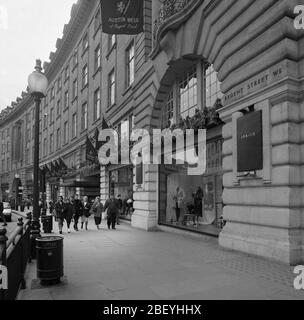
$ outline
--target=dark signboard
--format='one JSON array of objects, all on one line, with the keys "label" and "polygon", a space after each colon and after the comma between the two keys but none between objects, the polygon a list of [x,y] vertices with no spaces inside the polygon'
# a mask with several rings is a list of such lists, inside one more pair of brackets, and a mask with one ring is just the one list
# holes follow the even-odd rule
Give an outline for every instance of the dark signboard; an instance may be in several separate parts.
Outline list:
[{"label": "dark signboard", "polygon": [[102,32],[109,34],[137,34],[143,32],[143,0],[101,0],[102,24]]},{"label": "dark signboard", "polygon": [[262,111],[251,112],[242,117],[237,120],[237,168],[238,172],[261,170],[263,169],[263,150],[262,127]]}]

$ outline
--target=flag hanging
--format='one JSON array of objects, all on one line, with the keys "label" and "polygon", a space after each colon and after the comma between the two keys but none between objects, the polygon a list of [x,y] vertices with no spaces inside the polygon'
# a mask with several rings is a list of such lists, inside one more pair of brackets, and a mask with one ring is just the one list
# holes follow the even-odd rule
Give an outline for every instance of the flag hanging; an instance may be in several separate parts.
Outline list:
[{"label": "flag hanging", "polygon": [[109,34],[126,34],[131,35],[138,34],[143,32],[143,0],[101,0],[102,24],[102,32]]},{"label": "flag hanging", "polygon": [[90,137],[87,137],[86,144],[86,160],[89,161],[93,162],[94,163],[96,162],[97,154],[96,150],[93,145],[90,139],[88,138]]}]

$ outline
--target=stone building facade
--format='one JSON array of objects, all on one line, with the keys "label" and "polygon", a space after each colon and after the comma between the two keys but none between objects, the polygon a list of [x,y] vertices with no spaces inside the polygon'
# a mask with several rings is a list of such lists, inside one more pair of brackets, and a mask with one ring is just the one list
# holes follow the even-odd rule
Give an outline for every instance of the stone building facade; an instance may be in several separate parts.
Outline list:
[{"label": "stone building facade", "polygon": [[[131,219],[131,226],[149,231],[159,229],[160,225],[188,228],[197,231],[187,219],[188,213],[184,207],[181,220],[177,223],[171,200],[177,186],[182,186],[185,200],[190,201],[200,185],[205,193],[202,216],[195,222],[207,232],[210,225],[216,226],[222,216],[226,224],[219,234],[219,244],[224,247],[262,256],[292,264],[303,263],[304,255],[303,182],[302,167],[304,159],[302,150],[303,100],[303,31],[295,29],[293,23],[296,0],[268,1],[244,0],[240,1],[198,0],[145,0],[145,32],[139,35],[110,37],[101,32],[98,1],[83,1],[73,5],[70,22],[64,27],[64,37],[57,41],[57,51],[50,54],[50,62],[44,66],[50,85],[49,93],[41,109],[41,167],[61,158],[70,170],[67,176],[46,178],[46,192],[49,200],[54,190],[66,195],[70,192],[86,193],[83,182],[92,181],[92,191],[97,179],[102,200],[106,199],[110,191],[125,193],[133,192],[134,212]],[[86,137],[93,137],[96,128],[101,129],[103,118],[113,127],[127,133],[132,127],[153,130],[194,118],[196,114],[203,115],[207,130],[207,171],[189,181],[185,178],[178,180],[185,168],[152,164],[143,164],[142,181],[138,183],[138,167],[114,165],[92,170],[84,165]],[[262,111],[262,169],[246,173],[238,172],[238,120],[253,111]],[[12,112],[0,123],[0,132],[13,125]],[[4,168],[1,179],[11,179]],[[129,124],[128,128],[121,124],[125,119]],[[100,66],[95,59],[100,56]],[[61,140],[56,144],[58,133]],[[95,108],[100,105],[100,114]],[[96,99],[98,91],[101,99]]]}]

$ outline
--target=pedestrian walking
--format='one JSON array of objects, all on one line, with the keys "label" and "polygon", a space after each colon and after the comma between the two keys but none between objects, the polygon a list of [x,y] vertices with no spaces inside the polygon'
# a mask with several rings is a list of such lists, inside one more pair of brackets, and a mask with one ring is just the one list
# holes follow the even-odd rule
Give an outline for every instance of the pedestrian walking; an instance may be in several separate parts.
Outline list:
[{"label": "pedestrian walking", "polygon": [[117,226],[118,225],[120,225],[120,218],[119,220],[121,213],[122,215],[123,206],[123,202],[121,198],[121,197],[120,193],[118,196],[117,194],[117,201],[118,213],[116,219]]},{"label": "pedestrian walking", "polygon": [[7,226],[5,215],[3,214],[4,208],[3,202],[1,200],[0,202],[0,217],[3,223],[3,227]]},{"label": "pedestrian walking", "polygon": [[74,198],[73,207],[74,205],[74,230],[76,231],[80,231],[78,230],[78,226],[79,218],[82,216],[83,212],[83,205],[77,193]]},{"label": "pedestrian walking", "polygon": [[62,232],[65,216],[65,204],[61,195],[58,199],[58,200],[55,205],[56,218],[58,223],[59,231],[60,234],[62,234]]},{"label": "pedestrian walking", "polygon": [[65,219],[67,223],[67,224],[68,233],[71,233],[70,228],[71,222],[74,215],[74,208],[73,201],[74,201],[73,197],[70,197],[70,199],[67,199],[65,205]]},{"label": "pedestrian walking", "polygon": [[89,197],[85,196],[83,202],[83,212],[82,217],[81,228],[82,230],[85,223],[85,229],[88,230],[88,226],[89,218],[91,214],[90,212],[91,208],[91,206],[89,202],[88,203],[88,198]]},{"label": "pedestrian walking", "polygon": [[53,201],[49,201],[49,213],[52,214],[54,210],[54,206]]},{"label": "pedestrian walking", "polygon": [[116,218],[118,214],[118,210],[117,201],[114,196],[114,194],[111,194],[109,199],[107,200],[105,204],[104,209],[107,210],[107,225],[109,230],[112,227],[113,230],[116,230]]},{"label": "pedestrian walking", "polygon": [[102,219],[103,205],[100,200],[100,197],[96,197],[91,209],[91,210],[94,215],[95,225],[96,225],[98,230],[100,230],[100,226]]}]

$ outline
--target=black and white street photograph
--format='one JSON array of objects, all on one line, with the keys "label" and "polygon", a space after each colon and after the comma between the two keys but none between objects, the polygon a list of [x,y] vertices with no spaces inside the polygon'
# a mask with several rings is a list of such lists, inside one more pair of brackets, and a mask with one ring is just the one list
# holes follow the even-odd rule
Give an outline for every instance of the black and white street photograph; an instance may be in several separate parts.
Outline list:
[{"label": "black and white street photograph", "polygon": [[[7,301],[100,301],[98,311],[92,315],[79,306],[79,316],[95,319],[110,319],[169,316],[212,319],[212,310],[224,311],[223,301],[243,301],[304,300],[304,0],[0,0],[0,311],[5,310]],[[49,312],[60,313],[59,308],[48,305]],[[97,306],[87,305],[90,313]],[[70,307],[73,311],[77,313],[76,303]],[[208,305],[215,300],[219,305]]]}]

